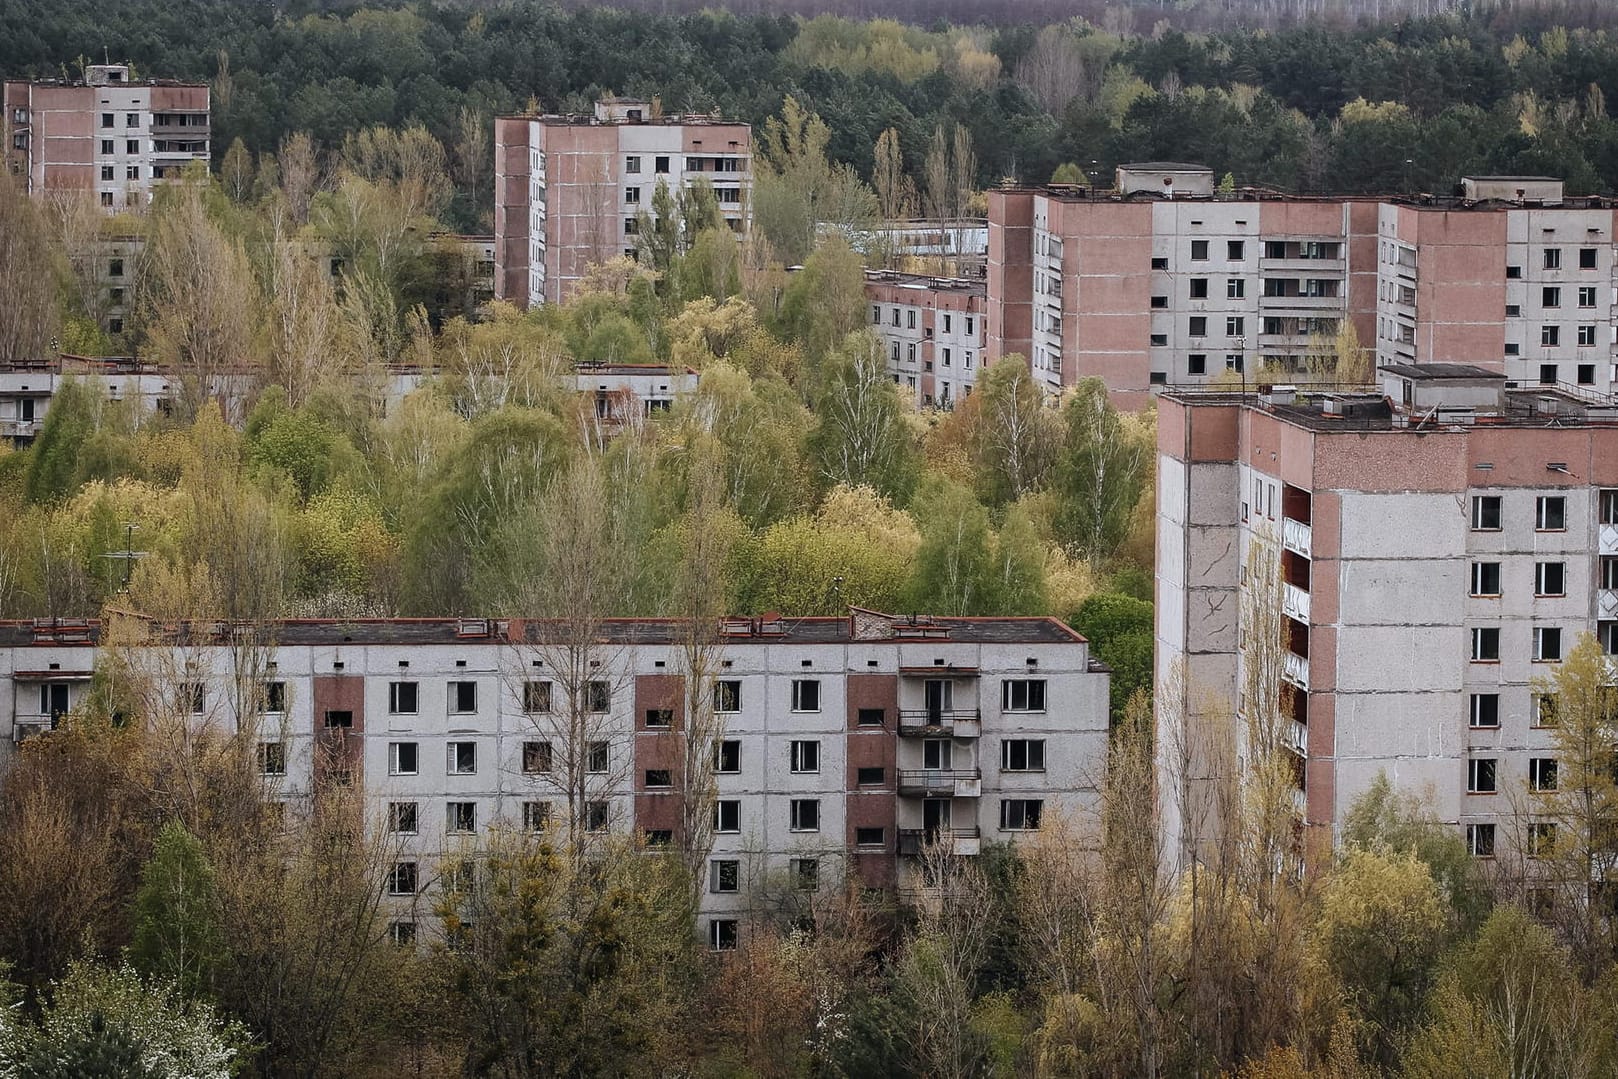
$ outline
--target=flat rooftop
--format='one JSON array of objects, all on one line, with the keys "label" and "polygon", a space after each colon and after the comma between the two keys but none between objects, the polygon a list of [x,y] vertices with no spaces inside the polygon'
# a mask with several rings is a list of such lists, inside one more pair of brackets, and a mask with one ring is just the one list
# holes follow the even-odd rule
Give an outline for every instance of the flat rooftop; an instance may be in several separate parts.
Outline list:
[{"label": "flat rooftop", "polygon": [[1189,193],[1177,188],[1171,196],[1157,190],[1138,190],[1125,194],[1111,188],[1102,188],[1081,184],[1045,184],[990,187],[988,194],[1040,195],[1059,201],[1090,204],[1153,201],[1220,203],[1249,203],[1280,202],[1301,204],[1390,203],[1417,209],[1494,212],[1525,206],[1572,210],[1589,209],[1618,209],[1618,197],[1594,196],[1565,196],[1549,204],[1530,197],[1520,202],[1492,198],[1472,200],[1457,194],[1409,193],[1363,194],[1300,194],[1253,186],[1238,187],[1232,192]]},{"label": "flat rooftop", "polygon": [[867,284],[887,284],[901,287],[958,292],[982,296],[986,295],[986,284],[983,280],[954,277],[944,277],[884,270],[867,270],[865,276]]},{"label": "flat rooftop", "polygon": [[[792,617],[722,619],[719,639],[730,643],[807,644],[883,644],[911,642],[990,644],[1082,644],[1086,639],[1055,617],[934,618],[890,616],[894,633],[888,636],[856,635],[854,618],[842,616]],[[455,645],[505,646],[514,643],[545,643],[562,641],[555,622],[532,620],[436,618],[395,618],[391,619],[299,619],[271,622],[270,634],[278,646]],[[93,645],[99,640],[101,621],[96,619],[0,620],[0,647]],[[599,643],[608,647],[681,645],[686,641],[686,621],[679,619],[605,619]],[[174,631],[224,642],[230,624],[221,622],[172,627]]]},{"label": "flat rooftop", "polygon": [[[1299,387],[1289,400],[1285,394],[1175,387],[1161,395],[1188,407],[1244,407],[1273,414],[1301,428],[1320,433],[1359,433],[1380,431],[1425,432],[1471,428],[1618,428],[1618,400],[1591,395],[1582,396],[1554,387],[1521,387],[1508,383],[1502,394],[1503,407],[1497,410],[1473,409],[1458,401],[1452,411],[1443,406],[1404,410],[1372,387]],[[1484,376],[1499,378],[1498,373],[1478,369]],[[1472,365],[1450,365],[1467,369]]]},{"label": "flat rooftop", "polygon": [[1440,363],[1412,364],[1395,363],[1381,366],[1377,370],[1419,380],[1482,379],[1505,381],[1505,376],[1502,372],[1471,364],[1442,362]]}]

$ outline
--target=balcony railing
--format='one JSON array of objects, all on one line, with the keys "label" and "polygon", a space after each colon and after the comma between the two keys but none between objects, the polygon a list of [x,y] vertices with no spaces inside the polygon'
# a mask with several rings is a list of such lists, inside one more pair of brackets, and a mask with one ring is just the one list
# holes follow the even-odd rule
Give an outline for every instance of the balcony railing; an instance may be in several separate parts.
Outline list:
[{"label": "balcony railing", "polygon": [[1282,518],[1282,541],[1285,548],[1305,557],[1312,557],[1312,526],[1289,518]]},{"label": "balcony railing", "polygon": [[29,437],[37,435],[42,425],[42,420],[28,420],[6,419],[0,421],[0,436],[7,437]]},{"label": "balcony railing", "polygon": [[980,711],[976,709],[947,710],[943,709],[901,709],[899,713],[899,732],[901,736],[920,737],[977,736],[976,726],[981,721]]},{"label": "balcony railing", "polygon": [[1282,610],[1286,616],[1300,622],[1308,624],[1310,615],[1310,593],[1290,583],[1283,583],[1282,600]]},{"label": "balcony railing", "polygon": [[1602,524],[1599,529],[1599,555],[1618,555],[1618,525],[1612,524]]},{"label": "balcony railing", "polygon": [[1283,657],[1283,668],[1282,673],[1284,677],[1298,687],[1307,690],[1309,686],[1308,679],[1308,659],[1291,652],[1287,652]]},{"label": "balcony railing", "polygon": [[914,856],[919,854],[929,842],[949,845],[955,854],[977,854],[979,849],[980,831],[977,827],[963,828],[936,827],[919,829],[898,829],[898,854]]},{"label": "balcony railing", "polygon": [[977,797],[981,792],[981,772],[979,768],[946,770],[901,770],[898,774],[898,794],[905,796],[938,797]]}]

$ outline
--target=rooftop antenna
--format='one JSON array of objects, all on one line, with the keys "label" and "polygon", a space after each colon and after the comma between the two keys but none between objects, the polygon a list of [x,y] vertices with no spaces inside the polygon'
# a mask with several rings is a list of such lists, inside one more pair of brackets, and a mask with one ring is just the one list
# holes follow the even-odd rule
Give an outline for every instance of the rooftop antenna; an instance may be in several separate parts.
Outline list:
[{"label": "rooftop antenna", "polygon": [[136,560],[147,556],[148,552],[132,550],[132,533],[137,526],[132,523],[126,523],[126,542],[124,550],[106,553],[102,557],[114,560],[122,560],[124,564],[124,576],[120,591],[127,593],[130,587],[133,565]]}]

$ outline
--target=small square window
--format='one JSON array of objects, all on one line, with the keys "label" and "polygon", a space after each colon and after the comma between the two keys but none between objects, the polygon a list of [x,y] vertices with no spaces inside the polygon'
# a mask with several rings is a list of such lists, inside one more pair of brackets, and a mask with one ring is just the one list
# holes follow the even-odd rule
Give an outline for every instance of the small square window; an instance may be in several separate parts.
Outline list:
[{"label": "small square window", "polygon": [[712,951],[725,951],[734,950],[738,947],[739,933],[737,920],[728,918],[714,918],[709,920],[709,946]]},{"label": "small square window", "polygon": [[1542,347],[1558,347],[1560,342],[1560,327],[1556,325],[1544,325],[1541,329],[1541,341],[1540,343]]},{"label": "small square window", "polygon": [[857,847],[872,848],[885,847],[885,829],[881,827],[856,827],[855,832],[855,842]]},{"label": "small square window", "polygon": [[1544,249],[1543,256],[1543,268],[1548,269],[1561,269],[1561,249],[1553,247]]},{"label": "small square window", "polygon": [[476,773],[476,744],[471,742],[448,742],[447,747],[447,774],[456,775],[470,775]]},{"label": "small square window", "polygon": [[140,123],[140,117],[138,113],[126,113],[126,128],[133,128],[138,127]]},{"label": "small square window", "polygon": [[592,774],[605,774],[609,769],[610,751],[609,742],[602,740],[587,742],[586,752],[585,771]]},{"label": "small square window", "polygon": [[1500,595],[1501,585],[1501,564],[1497,562],[1473,562],[1471,566],[1471,595],[1495,597]]},{"label": "small square window", "polygon": [[1207,317],[1203,316],[1191,316],[1188,321],[1188,335],[1191,337],[1202,337],[1206,336]]},{"label": "small square window", "polygon": [[714,683],[713,690],[713,708],[716,713],[738,713],[741,709],[741,682],[737,680],[719,680]]},{"label": "small square window", "polygon": [[1598,252],[1597,248],[1590,247],[1579,249],[1579,269],[1597,269]]},{"label": "small square window", "polygon": [[1564,496],[1541,496],[1536,499],[1536,531],[1566,531],[1565,500]]},{"label": "small square window", "polygon": [[475,682],[467,681],[449,682],[448,691],[448,699],[449,711],[453,714],[468,714],[477,712],[477,686]]},{"label": "small square window", "polygon": [[396,862],[391,868],[387,877],[387,891],[393,895],[407,895],[416,893],[418,884],[417,862]]},{"label": "small square window", "polygon": [[605,681],[589,681],[585,686],[587,707],[589,712],[599,714],[610,712],[612,694],[610,685]]},{"label": "small square window", "polygon": [[1245,278],[1231,278],[1227,280],[1227,298],[1238,299],[1245,297]]},{"label": "small square window", "polygon": [[1562,631],[1560,627],[1535,627],[1533,631],[1533,660],[1539,662],[1556,662],[1562,660]]},{"label": "small square window", "polygon": [[654,157],[654,170],[656,174],[668,174],[670,171],[670,156],[659,156]]},{"label": "small square window", "polygon": [[1495,693],[1474,693],[1470,695],[1469,718],[1469,726],[1473,728],[1494,728],[1499,726],[1499,695]]},{"label": "small square window", "polygon": [[790,770],[794,773],[818,773],[820,769],[820,744],[818,740],[795,740],[790,743]]},{"label": "small square window", "polygon": [[1168,259],[1165,257],[1155,257],[1151,259],[1150,265],[1152,270],[1168,270]]},{"label": "small square window", "polygon": [[1227,259],[1233,261],[1239,261],[1245,259],[1245,245],[1244,241],[1236,240],[1227,241]]},{"label": "small square window", "polygon": [[629,174],[637,174],[641,172],[641,158],[637,155],[630,155],[625,157],[625,166],[624,171]]},{"label": "small square window", "polygon": [[1189,297],[1192,299],[1203,299],[1207,298],[1209,291],[1209,280],[1206,278],[1191,278],[1189,281]]},{"label": "small square window", "polygon": [[1190,258],[1194,261],[1206,261],[1209,257],[1209,241],[1205,240],[1192,240],[1190,246]]},{"label": "small square window", "polygon": [[1559,287],[1550,286],[1542,287],[1542,306],[1545,308],[1559,308],[1561,304],[1561,291]]},{"label": "small square window", "polygon": [[815,858],[794,858],[789,863],[789,871],[793,886],[797,891],[814,891],[818,889],[819,881],[819,860]]},{"label": "small square window", "polygon": [[1482,858],[1492,858],[1495,853],[1495,841],[1496,825],[1492,823],[1479,823],[1466,825],[1466,838],[1468,850],[1472,856]]},{"label": "small square window", "polygon": [[1527,853],[1530,858],[1548,857],[1554,850],[1556,842],[1556,824],[1548,822],[1533,822],[1528,825],[1527,836]]},{"label": "small square window", "polygon": [[1496,760],[1492,758],[1468,760],[1468,793],[1491,794],[1496,792]]},{"label": "small square window", "polygon": [[389,692],[389,714],[418,714],[418,687],[416,682],[391,682]]},{"label": "small square window", "polygon": [[1581,308],[1595,308],[1597,301],[1597,289],[1593,286],[1581,286],[1578,290],[1578,306]]},{"label": "small square window", "polygon": [[885,723],[885,708],[859,708],[856,715],[858,727],[883,727]]},{"label": "small square window", "polygon": [[736,800],[722,799],[714,802],[714,832],[719,833],[736,833],[740,831],[740,802]]},{"label": "small square window", "polygon": [[453,801],[446,803],[446,830],[451,833],[465,834],[476,832],[476,802],[467,802]]},{"label": "small square window", "polygon": [[549,773],[552,769],[552,747],[548,741],[527,741],[522,744],[521,757],[521,766],[523,774],[538,774]]},{"label": "small square window", "polygon": [[607,831],[610,814],[610,808],[608,802],[601,800],[584,802],[583,825],[584,831],[591,833],[601,833]]},{"label": "small square window", "polygon": [[1588,363],[1577,364],[1576,373],[1576,380],[1578,385],[1587,386],[1596,384],[1596,368],[1594,364]]},{"label": "small square window", "polygon": [[1536,564],[1536,596],[1565,596],[1565,562],[1541,562]]},{"label": "small square window", "polygon": [[406,834],[415,834],[418,830],[418,807],[416,802],[390,802],[388,809],[388,830],[393,833]]},{"label": "small square window", "polygon": [[1498,531],[1501,527],[1501,496],[1474,496],[1471,501],[1471,530],[1476,531]]},{"label": "small square window", "polygon": [[259,743],[257,749],[258,769],[261,774],[275,776],[285,775],[287,770],[285,743],[278,741]]},{"label": "small square window", "polygon": [[551,683],[547,681],[526,681],[523,685],[522,701],[524,713],[532,714],[547,713],[551,711],[552,703]]},{"label": "small square window", "polygon": [[1529,780],[1530,786],[1534,791],[1548,792],[1557,790],[1557,761],[1553,758],[1531,758],[1529,762]]},{"label": "small square window", "polygon": [[418,774],[419,764],[417,742],[394,742],[389,744],[389,774],[398,776]]},{"label": "small square window", "polygon": [[181,708],[193,715],[199,715],[204,713],[206,709],[206,692],[205,687],[201,682],[183,683],[179,694]]},{"label": "small square window", "polygon": [[856,768],[856,786],[864,786],[882,785],[885,781],[885,768],[880,766],[867,766]]},{"label": "small square window", "polygon": [[1499,658],[1499,627],[1474,627],[1471,631],[1471,660],[1481,662],[1497,662]]},{"label": "small square window", "polygon": [[1532,720],[1535,727],[1549,728],[1557,726],[1558,716],[1558,702],[1556,697],[1553,693],[1534,694],[1532,701]]},{"label": "small square window", "polygon": [[1187,358],[1188,360],[1188,373],[1191,375],[1206,375],[1206,362],[1207,358],[1205,354],[1189,354]]},{"label": "small square window", "polygon": [[715,772],[720,773],[738,773],[740,769],[740,741],[732,739],[720,741],[714,748],[715,762]]},{"label": "small square window", "polygon": [[797,712],[817,712],[821,711],[820,696],[821,683],[817,680],[800,679],[792,682],[792,711]]},{"label": "small square window", "polygon": [[522,824],[525,831],[532,832],[542,832],[548,827],[550,820],[550,803],[545,801],[524,801],[522,805]]},{"label": "small square window", "polygon": [[740,879],[740,861],[732,859],[716,859],[710,862],[710,891],[714,893],[735,893],[739,891]]},{"label": "small square window", "polygon": [[1587,347],[1597,345],[1597,331],[1595,326],[1590,323],[1576,327],[1576,341],[1578,346]]},{"label": "small square window", "polygon": [[791,799],[789,807],[789,827],[791,831],[806,832],[820,831],[820,803],[818,799]]}]

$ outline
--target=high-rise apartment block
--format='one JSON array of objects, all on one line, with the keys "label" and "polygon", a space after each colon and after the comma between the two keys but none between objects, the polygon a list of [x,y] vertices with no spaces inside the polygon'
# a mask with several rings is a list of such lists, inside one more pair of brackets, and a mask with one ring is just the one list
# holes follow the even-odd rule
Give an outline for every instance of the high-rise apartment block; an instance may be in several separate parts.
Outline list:
[{"label": "high-rise apartment block", "polygon": [[88,65],[83,82],[6,80],[3,85],[5,150],[9,170],[24,179],[25,189],[36,195],[58,190],[90,191],[104,210],[114,212],[148,205],[155,185],[183,170],[192,161],[210,161],[210,87],[164,80],[134,80],[127,64]]},{"label": "high-rise apartment block", "polygon": [[1020,352],[1053,393],[1086,377],[1103,377],[1121,404],[1141,406],[1159,386],[1197,384],[1229,371],[1247,377],[1261,369],[1305,371],[1346,318],[1378,363],[1473,363],[1503,372],[1513,382],[1610,392],[1614,384],[1614,203],[1601,198],[1565,198],[1560,181],[1518,177],[1466,177],[1454,196],[1414,198],[1306,197],[1248,190],[1219,192],[1208,169],[1192,165],[1152,163],[1119,168],[1115,191],[1099,192],[1075,186],[990,190],[989,359]]},{"label": "high-rise apartment block", "polygon": [[890,375],[917,407],[950,408],[971,394],[983,364],[987,328],[985,287],[982,281],[935,277],[886,271],[867,271],[865,291],[870,307],[870,329],[878,336]]},{"label": "high-rise apartment block", "polygon": [[650,211],[653,197],[660,183],[674,191],[703,178],[711,183],[725,221],[734,231],[745,232],[750,218],[752,151],[750,126],[703,115],[660,115],[654,103],[608,99],[597,103],[593,116],[501,116],[495,122],[495,183],[496,297],[525,307],[565,301],[590,266],[637,251],[639,214]]},{"label": "high-rise apartment block", "polygon": [[[910,885],[925,841],[945,840],[958,855],[977,854],[984,840],[1015,840],[1051,814],[1094,812],[1108,739],[1108,675],[1077,633],[1049,618],[935,619],[891,616],[855,609],[846,618],[728,619],[719,624],[705,679],[720,728],[711,741],[717,787],[702,930],[716,947],[732,946],[750,901],[766,887],[837,888],[846,876],[883,889]],[[533,830],[563,818],[567,776],[583,772],[583,828],[670,841],[682,826],[686,631],[677,620],[608,620],[587,643],[589,663],[563,663],[568,644],[549,623],[473,619],[289,621],[269,627],[274,644],[243,674],[232,657],[252,655],[226,625],[193,627],[186,645],[163,638],[119,654],[158,689],[142,698],[172,705],[175,716],[226,731],[255,726],[259,767],[276,796],[295,804],[336,783],[358,787],[396,847],[392,905],[402,923],[429,918],[438,866],[497,824]],[[95,622],[0,623],[0,765],[15,742],[50,731],[88,695],[98,656]],[[258,701],[259,715],[238,716],[237,700]],[[574,730],[583,730],[585,745],[566,745]],[[569,681],[571,669],[589,671],[587,681]],[[262,685],[243,694],[243,677]]]},{"label": "high-rise apartment block", "polygon": [[[1286,736],[1297,759],[1300,813],[1317,839],[1335,837],[1351,804],[1381,772],[1406,792],[1428,795],[1439,818],[1463,829],[1475,855],[1491,856],[1530,785],[1555,784],[1555,738],[1538,687],[1584,632],[1595,633],[1609,656],[1618,654],[1618,404],[1568,390],[1512,386],[1500,371],[1452,363],[1386,364],[1377,391],[1300,395],[1289,386],[1249,393],[1171,390],[1159,397],[1157,623],[1160,747],[1189,745],[1178,703],[1197,717],[1241,715],[1258,680],[1245,677],[1267,611],[1281,626]],[[1170,839],[1186,839],[1204,824],[1173,797],[1166,799]]]}]

